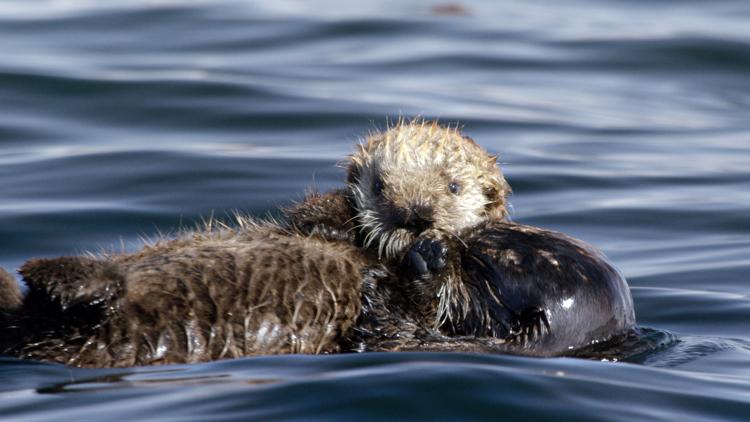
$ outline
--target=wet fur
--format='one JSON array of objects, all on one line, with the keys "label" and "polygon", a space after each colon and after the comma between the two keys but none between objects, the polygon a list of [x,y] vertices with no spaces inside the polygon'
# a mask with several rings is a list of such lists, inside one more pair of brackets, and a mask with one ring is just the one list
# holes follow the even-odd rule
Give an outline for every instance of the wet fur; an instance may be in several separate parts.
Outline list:
[{"label": "wet fur", "polygon": [[[287,211],[292,225],[313,234],[339,239],[341,234],[354,244],[377,253],[384,267],[367,270],[363,285],[362,311],[351,347],[355,350],[436,350],[493,351],[546,356],[560,354],[623,332],[635,324],[632,302],[627,283],[602,255],[589,245],[558,233],[507,222],[506,197],[510,189],[495,165],[495,159],[455,129],[438,127],[434,122],[401,122],[388,131],[370,136],[351,157],[348,169],[348,188],[323,194],[312,194],[302,203]],[[420,240],[436,242],[447,250],[444,269],[427,274],[415,274],[407,260]],[[473,200],[474,208],[465,209],[454,205],[457,199],[444,188],[452,180],[468,181],[475,194],[484,195],[482,200]],[[431,217],[426,225],[416,230],[403,225],[409,221],[409,213],[420,208],[430,210]],[[377,179],[381,185],[379,195],[372,188]]]},{"label": "wet fur", "polygon": [[4,353],[25,358],[38,359],[78,366],[119,366],[195,362],[260,354],[301,353],[328,353],[341,351],[340,340],[347,335],[360,311],[360,294],[362,263],[360,251],[346,243],[326,241],[283,231],[276,224],[250,225],[236,230],[226,228],[188,233],[174,240],[163,241],[133,254],[96,258],[72,257],[29,261],[20,270],[30,291],[5,322],[2,349]]},{"label": "wet fur", "polygon": [[[384,133],[372,135],[349,161],[348,188],[311,196],[285,211],[286,223],[258,224],[241,219],[237,228],[221,227],[186,233],[173,240],[162,241],[135,254],[28,261],[20,271],[30,291],[23,300],[14,278],[0,270],[0,323],[4,326],[0,346],[3,353],[79,366],[120,366],[203,361],[257,354],[298,353],[380,350],[433,350],[488,351],[551,356],[604,339],[635,324],[627,285],[605,259],[588,246],[559,234],[504,222],[508,188],[493,158],[455,130],[419,121],[404,122]],[[416,274],[404,259],[420,238],[447,244],[446,267],[432,275]],[[445,189],[457,179],[471,196],[468,209]],[[368,199],[364,189],[372,189],[375,168],[386,184],[382,197]],[[430,209],[431,217],[415,226],[412,214]],[[529,309],[541,309],[545,325],[527,317]],[[442,149],[425,142],[411,142],[413,136],[454,146]],[[397,171],[416,163],[420,171]],[[391,157],[398,166],[389,169],[385,161]],[[559,301],[570,298],[573,306],[564,307]],[[401,173],[403,183],[394,183]]]},{"label": "wet fur", "polygon": [[[497,157],[490,154],[456,128],[439,126],[436,122],[420,120],[408,121],[401,120],[387,131],[371,133],[357,148],[347,164],[347,188],[323,194],[312,193],[301,203],[285,211],[293,228],[331,240],[344,239],[361,248],[375,253],[391,275],[395,285],[406,286],[410,291],[396,293],[390,300],[398,301],[398,294],[417,295],[417,300],[426,302],[432,308],[418,320],[421,325],[435,332],[448,322],[458,318],[456,309],[470,306],[472,299],[464,287],[458,252],[466,246],[460,244],[464,232],[471,233],[471,228],[488,221],[505,221],[508,215],[506,205],[510,189],[496,163]],[[408,260],[409,252],[417,240],[426,238],[452,245],[448,249],[450,267],[428,276],[412,274]],[[455,182],[460,188],[458,192],[452,192],[448,187]]]},{"label": "wet fur", "polygon": [[[447,268],[451,276],[416,282],[403,274],[397,277],[377,269],[367,271],[363,288],[363,309],[350,346],[353,350],[448,351],[495,352],[539,356],[555,356],[569,354],[582,347],[602,342],[627,332],[635,326],[632,299],[626,282],[604,256],[589,245],[559,233],[523,225],[495,221],[481,224],[462,233],[463,240],[449,245],[454,251]],[[539,309],[548,325],[541,327],[526,319],[526,311]]]},{"label": "wet fur", "polygon": [[[496,163],[497,157],[488,153],[470,138],[461,134],[457,128],[441,126],[436,122],[420,120],[406,121],[402,120],[388,130],[373,133],[364,140],[350,158],[347,168],[347,184],[349,198],[364,247],[376,249],[383,259],[393,261],[399,259],[421,233],[428,228],[449,233],[454,233],[488,220],[502,220],[507,217],[506,198],[510,189]],[[456,193],[450,190],[451,185],[458,187]]]}]

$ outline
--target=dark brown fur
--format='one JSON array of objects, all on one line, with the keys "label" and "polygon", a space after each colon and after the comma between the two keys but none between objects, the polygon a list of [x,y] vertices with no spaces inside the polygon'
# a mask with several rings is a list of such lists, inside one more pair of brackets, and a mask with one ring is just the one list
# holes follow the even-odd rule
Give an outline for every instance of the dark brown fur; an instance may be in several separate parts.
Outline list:
[{"label": "dark brown fur", "polygon": [[[540,356],[552,356],[569,354],[582,347],[607,340],[631,329],[635,324],[632,299],[626,282],[602,254],[583,242],[553,231],[505,222],[488,222],[461,233],[462,241],[452,241],[449,247],[454,251],[445,270],[458,276],[416,280],[405,277],[395,278],[377,274],[365,283],[362,315],[357,326],[358,334],[354,348],[358,350],[438,350],[487,351]],[[448,310],[440,309],[439,293],[448,296]]]},{"label": "dark brown fur", "polygon": [[320,240],[282,231],[277,226],[251,226],[238,231],[225,229],[188,234],[175,240],[162,242],[131,255],[119,255],[103,258],[71,257],[28,261],[21,270],[30,292],[3,331],[3,353],[79,366],[118,366],[194,362],[259,354],[302,353],[328,353],[341,351],[341,338],[347,336],[360,310],[360,294],[362,263],[360,251],[346,243]]},{"label": "dark brown fur", "polygon": [[[370,185],[353,186],[361,176],[363,159],[351,161],[348,189],[310,195],[304,202],[284,211],[288,219],[286,226],[249,224],[236,230],[225,228],[190,233],[131,254],[98,258],[74,257],[29,261],[20,269],[30,291],[21,304],[17,285],[11,276],[0,272],[0,320],[2,332],[1,353],[80,366],[119,366],[203,361],[257,354],[300,353],[325,353],[352,350],[441,350],[488,351],[553,356],[624,331],[635,323],[627,285],[607,261],[591,247],[557,233],[504,222],[507,187],[499,172],[476,176],[491,183],[473,193],[484,198],[480,209],[472,209],[470,218],[481,222],[471,228],[441,210],[450,221],[435,221],[434,206],[424,202],[430,197],[453,208],[444,184],[452,180],[433,167],[433,189],[420,193],[422,199],[410,209],[409,198],[390,197],[373,201],[395,231],[409,232],[385,256],[368,242],[369,231],[361,223],[362,190]],[[442,136],[439,128],[420,126],[430,136]],[[495,158],[482,156],[482,165],[492,169]],[[453,233],[444,227],[460,227]],[[445,253],[431,253],[445,247]]]},{"label": "dark brown fur", "polygon": [[[461,351],[496,352],[543,356],[567,354],[593,343],[600,342],[627,331],[635,325],[632,300],[627,283],[602,254],[589,245],[559,233],[537,228],[496,220],[484,223],[455,234],[426,230],[417,241],[426,239],[446,245],[445,267],[435,274],[423,275],[415,274],[406,263],[407,252],[399,265],[394,264],[384,267],[370,267],[365,273],[362,300],[362,311],[349,347],[358,351]],[[335,215],[344,216],[357,211],[346,208],[347,200],[331,198],[347,194],[344,190],[315,195],[289,212],[293,222],[303,214],[308,228],[313,226],[318,234],[352,231],[350,218],[340,218],[343,226],[322,228],[313,224],[315,212],[328,216],[332,211],[324,206],[335,204]],[[324,225],[335,223],[328,218]]]},{"label": "dark brown fur", "polygon": [[[357,325],[359,336],[351,347],[357,350],[434,350],[459,348],[483,350],[487,347],[516,353],[549,355],[557,354],[618,333],[635,324],[628,286],[602,255],[589,245],[557,233],[506,222],[506,195],[510,191],[498,170],[486,165],[486,154],[470,138],[456,139],[457,132],[439,128],[430,123],[401,123],[386,134],[374,134],[352,158],[348,167],[347,189],[311,195],[303,202],[287,211],[293,228],[331,240],[344,239],[361,248],[379,256],[386,270],[374,268],[364,280],[363,312]],[[457,171],[464,159],[476,179],[491,182],[482,189],[486,203],[484,212],[470,211],[479,224],[450,231],[461,218],[440,207],[452,207],[460,199],[443,187],[451,180],[444,176]],[[446,167],[444,173],[428,165],[429,171],[420,170],[426,165],[415,155],[415,150],[430,147],[458,150],[456,157],[447,160],[440,154],[435,155]],[[378,236],[388,238],[388,232],[400,232],[398,247],[390,248],[370,242],[373,229],[386,228]],[[426,140],[403,140],[403,133],[416,133]],[[580,294],[583,304],[563,295],[572,292]],[[571,299],[576,303],[563,309],[556,302]],[[416,193],[415,197],[402,197],[404,192]],[[516,257],[518,261],[507,261],[506,256]],[[450,221],[439,220],[442,214]]]}]

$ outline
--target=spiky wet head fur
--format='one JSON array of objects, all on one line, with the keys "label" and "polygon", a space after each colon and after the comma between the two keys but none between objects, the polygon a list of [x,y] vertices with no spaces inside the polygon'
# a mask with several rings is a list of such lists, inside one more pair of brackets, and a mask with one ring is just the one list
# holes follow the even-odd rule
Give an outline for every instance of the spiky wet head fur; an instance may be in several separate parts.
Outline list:
[{"label": "spiky wet head fur", "polygon": [[367,246],[377,247],[381,257],[391,259],[399,257],[424,230],[433,229],[454,233],[489,219],[503,219],[507,217],[506,202],[509,187],[496,163],[496,156],[490,154],[469,138],[462,135],[457,128],[443,127],[432,121],[415,120],[408,122],[402,120],[388,130],[371,134],[352,156],[349,164],[348,185],[352,194],[359,224]]}]

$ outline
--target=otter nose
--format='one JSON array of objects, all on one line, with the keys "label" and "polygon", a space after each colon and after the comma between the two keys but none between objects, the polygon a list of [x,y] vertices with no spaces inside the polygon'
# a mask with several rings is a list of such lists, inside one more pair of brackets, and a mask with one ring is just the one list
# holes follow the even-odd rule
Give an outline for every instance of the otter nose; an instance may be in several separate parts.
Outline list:
[{"label": "otter nose", "polygon": [[410,206],[412,215],[419,219],[421,219],[432,222],[433,218],[434,211],[432,207],[428,205],[419,204]]},{"label": "otter nose", "polygon": [[431,227],[434,222],[433,214],[434,212],[432,207],[423,205],[414,205],[410,207],[410,212],[404,222],[404,227],[421,232]]}]

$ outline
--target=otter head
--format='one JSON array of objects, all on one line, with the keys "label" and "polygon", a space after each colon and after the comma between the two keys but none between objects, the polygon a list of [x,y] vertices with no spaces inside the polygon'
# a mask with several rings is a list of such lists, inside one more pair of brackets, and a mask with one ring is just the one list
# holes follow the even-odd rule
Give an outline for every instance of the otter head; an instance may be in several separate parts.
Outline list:
[{"label": "otter head", "polygon": [[457,128],[443,127],[434,122],[417,121],[401,122],[388,130],[370,135],[352,156],[348,167],[348,184],[366,247],[377,247],[381,257],[392,259],[400,256],[422,232],[432,229],[455,234],[464,229],[489,219],[503,219],[507,217],[506,202],[509,187],[496,163],[496,156],[491,155],[469,138],[461,135]]}]

